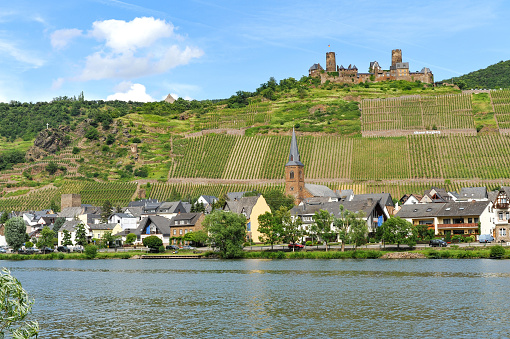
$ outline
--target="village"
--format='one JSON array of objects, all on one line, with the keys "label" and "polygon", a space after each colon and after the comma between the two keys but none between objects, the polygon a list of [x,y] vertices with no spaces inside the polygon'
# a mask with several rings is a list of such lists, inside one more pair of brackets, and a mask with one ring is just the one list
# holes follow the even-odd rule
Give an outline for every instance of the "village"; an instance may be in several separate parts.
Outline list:
[{"label": "village", "polygon": [[[509,225],[510,220],[509,187],[503,187],[489,193],[485,187],[464,187],[458,192],[449,192],[442,188],[432,187],[421,195],[409,194],[395,198],[388,193],[356,194],[351,190],[332,190],[327,186],[305,183],[304,165],[300,160],[297,137],[293,130],[288,161],[285,167],[285,196],[294,198],[294,206],[290,210],[292,221],[299,220],[301,235],[297,241],[301,244],[324,241],[314,232],[315,216],[324,210],[333,218],[340,217],[343,209],[357,214],[367,226],[366,242],[374,242],[379,227],[391,217],[399,217],[422,229],[422,237],[429,241],[436,238],[449,242],[484,242],[505,243],[510,242]],[[11,211],[9,217],[22,217],[26,227],[27,239],[36,244],[45,225],[55,230],[55,224],[60,218],[61,224],[57,231],[58,246],[76,245],[78,229],[84,230],[87,243],[99,244],[106,238],[114,237],[116,245],[128,244],[142,246],[145,237],[157,236],[167,248],[176,248],[198,244],[192,234],[204,231],[203,223],[206,216],[216,209],[243,215],[246,219],[246,244],[262,244],[266,235],[260,230],[260,216],[272,212],[263,194],[255,192],[230,192],[224,197],[201,195],[194,204],[183,201],[160,201],[148,198],[130,202],[127,206],[104,213],[103,207],[82,204],[80,194],[63,194],[61,200],[61,207],[59,213],[49,209],[38,211]],[[338,235],[334,234],[329,242],[339,241]],[[3,234],[0,239],[0,246],[6,246]],[[339,233],[331,221],[332,233]]]}]

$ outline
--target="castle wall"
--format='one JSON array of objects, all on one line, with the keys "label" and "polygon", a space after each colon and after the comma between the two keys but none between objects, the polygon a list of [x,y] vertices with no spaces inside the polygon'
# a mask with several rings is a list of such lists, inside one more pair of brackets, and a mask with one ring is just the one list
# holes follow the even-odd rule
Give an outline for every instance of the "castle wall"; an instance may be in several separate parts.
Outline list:
[{"label": "castle wall", "polygon": [[396,50],[392,50],[392,61],[391,65],[394,66],[398,63],[402,63],[402,53],[401,49],[394,49]]},{"label": "castle wall", "polygon": [[326,55],[326,71],[329,72],[336,72],[337,70],[336,59],[335,52],[327,52]]},{"label": "castle wall", "polygon": [[79,194],[62,194],[61,197],[61,210],[68,207],[81,207],[81,195]]}]

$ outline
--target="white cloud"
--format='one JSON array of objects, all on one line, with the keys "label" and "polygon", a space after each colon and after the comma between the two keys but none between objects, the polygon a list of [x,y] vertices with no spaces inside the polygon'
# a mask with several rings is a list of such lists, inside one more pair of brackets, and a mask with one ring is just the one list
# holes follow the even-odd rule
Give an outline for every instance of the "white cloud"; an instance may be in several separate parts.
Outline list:
[{"label": "white cloud", "polygon": [[130,101],[146,102],[150,102],[155,101],[150,95],[146,93],[146,89],[144,85],[140,84],[132,84],[128,90],[124,92],[119,92],[108,96],[106,100],[111,100]]},{"label": "white cloud", "polygon": [[51,89],[52,88],[54,90],[60,89],[64,82],[65,81],[64,78],[59,78],[55,80],[53,80],[52,85]]},{"label": "white cloud", "polygon": [[145,17],[141,17],[128,22],[121,20],[113,20],[97,21],[93,23],[93,28],[89,31],[88,36],[93,37],[104,43],[98,51],[86,57],[85,66],[77,80],[85,81],[112,78],[122,78],[127,79],[163,73],[180,65],[188,64],[192,59],[201,57],[204,53],[199,48],[187,46],[182,47],[174,43],[170,43],[169,39],[180,41],[181,37],[173,33],[173,25],[163,20]]},{"label": "white cloud", "polygon": [[118,84],[113,88],[115,92],[126,92],[132,87],[133,83],[130,81],[124,81]]},{"label": "white cloud", "polygon": [[73,28],[74,29],[63,29],[54,31],[51,35],[51,43],[52,47],[58,49],[62,49],[68,45],[71,41],[73,39],[82,35],[82,30],[77,29]]},{"label": "white cloud", "polygon": [[13,43],[4,40],[0,40],[0,54],[4,54],[9,55],[17,61],[26,64],[30,65],[31,68],[37,68],[42,66],[45,62],[44,60],[35,56],[33,52],[20,49]]},{"label": "white cloud", "polygon": [[97,21],[92,24],[93,28],[88,34],[101,41],[106,40],[105,45],[110,48],[116,53],[123,53],[128,51],[132,52],[140,48],[149,47],[158,39],[171,37],[173,33],[173,24],[167,23],[163,20],[155,19],[151,17],[144,17],[140,18],[136,18],[132,21],[128,22],[121,20],[113,20]]}]

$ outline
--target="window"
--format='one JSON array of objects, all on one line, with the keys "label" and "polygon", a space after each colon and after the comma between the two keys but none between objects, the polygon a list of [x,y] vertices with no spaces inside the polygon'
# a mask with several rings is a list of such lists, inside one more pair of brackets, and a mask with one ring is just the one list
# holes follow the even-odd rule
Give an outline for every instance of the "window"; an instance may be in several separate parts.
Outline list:
[{"label": "window", "polygon": [[505,215],[505,219],[508,220],[509,220],[510,213],[508,212],[506,212]]},{"label": "window", "polygon": [[468,218],[468,223],[472,223],[473,218],[472,220],[472,218]]},{"label": "window", "polygon": [[474,218],[474,223],[478,223],[479,222],[479,218]]},{"label": "window", "polygon": [[420,220],[419,223],[419,225],[432,225],[433,223],[433,221],[431,220]]},{"label": "window", "polygon": [[173,230],[173,235],[176,235],[176,229]]},{"label": "window", "polygon": [[443,224],[451,224],[451,219],[443,219]]},{"label": "window", "polygon": [[290,176],[289,174],[290,179],[294,179],[294,171],[290,171]]},{"label": "window", "polygon": [[498,214],[498,218],[499,220],[503,220],[503,212],[499,212]]},{"label": "window", "polygon": [[186,230],[185,228],[185,234],[189,233],[188,232],[187,228]]},{"label": "window", "polygon": [[182,235],[182,229],[180,229],[179,232],[180,235]]},{"label": "window", "polygon": [[499,231],[499,236],[506,236],[506,228],[500,228]]},{"label": "window", "polygon": [[464,223],[464,219],[462,218],[454,218],[453,220],[453,224],[460,224]]}]

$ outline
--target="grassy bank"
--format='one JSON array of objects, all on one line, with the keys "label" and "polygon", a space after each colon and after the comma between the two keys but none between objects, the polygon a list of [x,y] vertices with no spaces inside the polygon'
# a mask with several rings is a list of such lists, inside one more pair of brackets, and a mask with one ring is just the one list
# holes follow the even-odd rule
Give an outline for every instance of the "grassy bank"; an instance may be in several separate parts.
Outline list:
[{"label": "grassy bank", "polygon": [[[26,255],[24,254],[0,254],[0,260],[79,260],[92,259],[87,257],[85,253],[61,253],[39,254]],[[118,252],[106,253],[98,252],[95,258],[100,259],[128,259],[136,255],[145,254],[145,252],[137,251],[132,251],[130,252]]]}]

